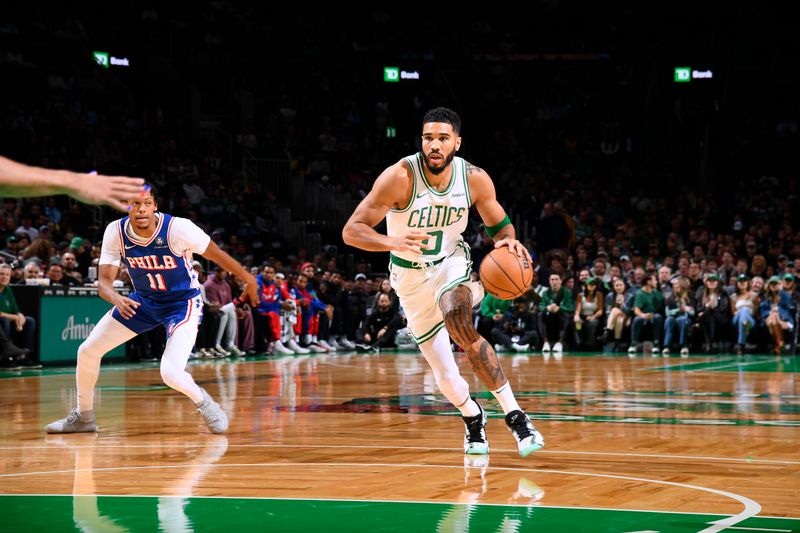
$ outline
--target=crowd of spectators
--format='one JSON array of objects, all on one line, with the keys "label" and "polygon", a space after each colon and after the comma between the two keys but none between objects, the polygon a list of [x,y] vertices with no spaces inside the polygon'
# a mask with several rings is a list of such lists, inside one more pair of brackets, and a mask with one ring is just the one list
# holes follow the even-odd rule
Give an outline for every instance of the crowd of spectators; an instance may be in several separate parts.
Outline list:
[{"label": "crowd of spectators", "polygon": [[[488,301],[475,313],[482,332],[502,350],[612,349],[637,350],[647,338],[664,350],[765,350],[793,344],[797,293],[792,284],[800,254],[800,210],[795,169],[782,164],[798,142],[796,108],[778,108],[772,113],[737,115],[728,137],[715,154],[698,152],[706,102],[688,93],[646,92],[637,81],[651,69],[646,50],[635,46],[647,31],[624,33],[604,13],[561,29],[540,24],[535,43],[542,52],[597,51],[546,63],[512,54],[524,46],[521,34],[495,20],[473,21],[464,35],[448,34],[452,42],[437,51],[451,68],[434,76],[443,59],[413,43],[403,56],[419,67],[425,80],[418,88],[390,89],[373,80],[386,54],[399,58],[386,36],[400,27],[424,33],[430,24],[399,25],[400,14],[362,12],[347,39],[322,16],[308,16],[299,47],[277,46],[295,36],[291,25],[226,2],[202,2],[185,18],[158,8],[117,7],[127,15],[102,28],[90,14],[49,4],[32,13],[22,6],[0,26],[4,46],[0,74],[11,82],[0,87],[0,144],[3,154],[33,165],[145,176],[160,187],[159,209],[195,221],[219,245],[255,273],[273,300],[254,309],[240,300],[237,282],[206,264],[195,265],[206,284],[207,323],[198,340],[198,356],[345,348],[379,349],[392,345],[391,335],[402,328],[402,312],[385,279],[385,258],[350,250],[332,238],[319,254],[294,246],[277,230],[278,193],[244,181],[237,159],[198,138],[196,123],[202,111],[227,113],[236,154],[290,160],[294,178],[315,180],[322,186],[361,200],[382,168],[415,150],[420,117],[431,104],[447,103],[464,117],[464,156],[487,170],[537,266],[537,285],[522,304]],[[0,260],[11,283],[93,284],[103,229],[115,214],[60,198],[3,199]],[[156,93],[149,77],[115,73],[65,55],[114,34],[117,42],[143,41],[168,62],[171,83],[158,84]],[[472,247],[475,268],[493,245],[473,211],[465,238]],[[28,349],[25,333],[6,328],[0,342],[11,366],[14,342]],[[632,101],[674,111],[652,114],[650,126],[641,125]],[[183,107],[181,97],[190,87],[202,95],[201,112]],[[158,334],[142,341],[142,358],[158,352]],[[250,68],[255,60],[270,61],[269,75]],[[720,162],[700,170],[704,156]],[[604,40],[593,40],[604,28],[610,32]],[[544,9],[564,15],[556,3]],[[129,283],[123,269],[118,284]]]},{"label": "crowd of spectators", "polygon": [[[484,335],[495,339],[497,350],[526,352],[540,349],[544,353],[562,354],[565,349],[620,352],[626,350],[632,357],[638,353],[644,340],[650,342],[655,353],[668,357],[674,348],[684,357],[692,353],[763,353],[770,350],[779,356],[790,350],[793,354],[798,337],[795,327],[800,309],[800,292],[797,287],[797,271],[794,262],[785,262],[785,268],[765,278],[748,270],[744,262],[738,262],[734,270],[715,268],[681,257],[674,272],[668,265],[650,269],[632,264],[628,269],[606,264],[603,257],[591,267],[582,268],[577,274],[552,271],[548,275],[540,268],[531,291],[512,304],[487,296],[480,310],[479,321]],[[538,280],[544,274],[548,285],[539,285]]]}]

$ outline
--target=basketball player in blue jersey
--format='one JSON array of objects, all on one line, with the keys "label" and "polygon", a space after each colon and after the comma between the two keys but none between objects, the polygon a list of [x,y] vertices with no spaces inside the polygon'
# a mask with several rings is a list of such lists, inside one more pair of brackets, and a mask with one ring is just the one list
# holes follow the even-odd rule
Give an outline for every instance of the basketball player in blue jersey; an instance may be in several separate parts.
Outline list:
[{"label": "basketball player in blue jersey", "polygon": [[[99,373],[101,359],[104,354],[139,334],[161,325],[165,327],[168,339],[161,361],[161,376],[166,384],[189,397],[213,433],[225,432],[229,423],[226,414],[204,389],[199,387],[185,368],[197,334],[203,307],[197,275],[191,266],[192,254],[198,253],[245,281],[247,294],[252,302],[258,302],[256,280],[247,270],[210,240],[209,236],[189,220],[159,213],[154,189],[149,188],[146,192],[130,201],[130,215],[107,225],[103,239],[99,270],[99,295],[114,306],[99,322],[79,348],[76,374],[78,406],[65,418],[54,422],[45,427],[48,433],[95,432],[97,428],[93,409],[94,389]],[[111,288],[122,263],[127,267],[135,289],[127,298]]]},{"label": "basketball player in blue jersey", "polygon": [[[459,116],[449,108],[435,108],[425,114],[422,127],[422,151],[399,161],[385,170],[376,180],[370,192],[360,203],[343,229],[343,239],[347,244],[369,251],[390,251],[390,281],[406,314],[408,326],[432,369],[438,386],[447,399],[460,410],[466,427],[464,442],[465,454],[488,455],[489,447],[485,432],[486,415],[483,409],[470,395],[468,384],[460,374],[451,348],[450,337],[464,349],[475,373],[493,394],[503,408],[507,425],[516,439],[520,455],[524,457],[543,446],[543,440],[517,402],[491,343],[478,334],[472,322],[472,307],[483,299],[483,289],[479,282],[470,282],[471,265],[469,247],[462,239],[471,205],[476,207],[497,247],[508,246],[511,251],[530,260],[529,253],[515,237],[515,230],[497,199],[493,183],[487,172],[454,155],[461,145]],[[374,228],[386,216],[388,235],[379,234]]]}]

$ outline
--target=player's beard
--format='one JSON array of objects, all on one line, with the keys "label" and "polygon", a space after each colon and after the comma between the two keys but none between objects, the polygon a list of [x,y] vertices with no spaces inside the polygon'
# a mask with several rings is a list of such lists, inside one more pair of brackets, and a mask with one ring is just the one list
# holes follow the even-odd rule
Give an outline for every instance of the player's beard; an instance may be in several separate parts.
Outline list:
[{"label": "player's beard", "polygon": [[429,160],[429,155],[423,154],[423,158],[425,163],[426,168],[433,174],[436,175],[441,174],[448,166],[452,161],[455,155],[455,151],[453,151],[445,156],[444,157],[444,161],[441,167],[436,167],[432,166]]}]

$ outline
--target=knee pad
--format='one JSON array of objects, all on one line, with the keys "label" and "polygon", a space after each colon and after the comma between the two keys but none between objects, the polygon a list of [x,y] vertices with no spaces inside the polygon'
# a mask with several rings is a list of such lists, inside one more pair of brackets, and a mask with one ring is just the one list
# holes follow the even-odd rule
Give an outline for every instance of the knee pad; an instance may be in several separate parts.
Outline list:
[{"label": "knee pad", "polygon": [[470,345],[477,341],[480,337],[472,321],[472,316],[471,309],[462,306],[458,306],[447,311],[444,316],[445,325],[450,336],[462,347]]}]

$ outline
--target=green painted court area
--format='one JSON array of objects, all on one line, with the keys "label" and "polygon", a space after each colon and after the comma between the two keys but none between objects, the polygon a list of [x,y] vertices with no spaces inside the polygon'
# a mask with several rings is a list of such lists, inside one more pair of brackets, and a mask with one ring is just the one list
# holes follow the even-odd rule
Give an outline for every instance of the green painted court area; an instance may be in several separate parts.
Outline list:
[{"label": "green painted court area", "polygon": [[[0,496],[4,513],[0,531],[213,531],[283,531],[370,532],[397,531],[400,523],[403,530],[417,532],[451,531],[468,532],[500,531],[517,532],[530,531],[563,533],[569,531],[614,532],[650,531],[684,533],[701,531],[727,516],[705,514],[519,506],[421,503],[227,498],[214,498],[81,496]],[[734,530],[747,530],[787,532],[800,531],[800,519],[784,519],[753,517],[734,525]]]}]

